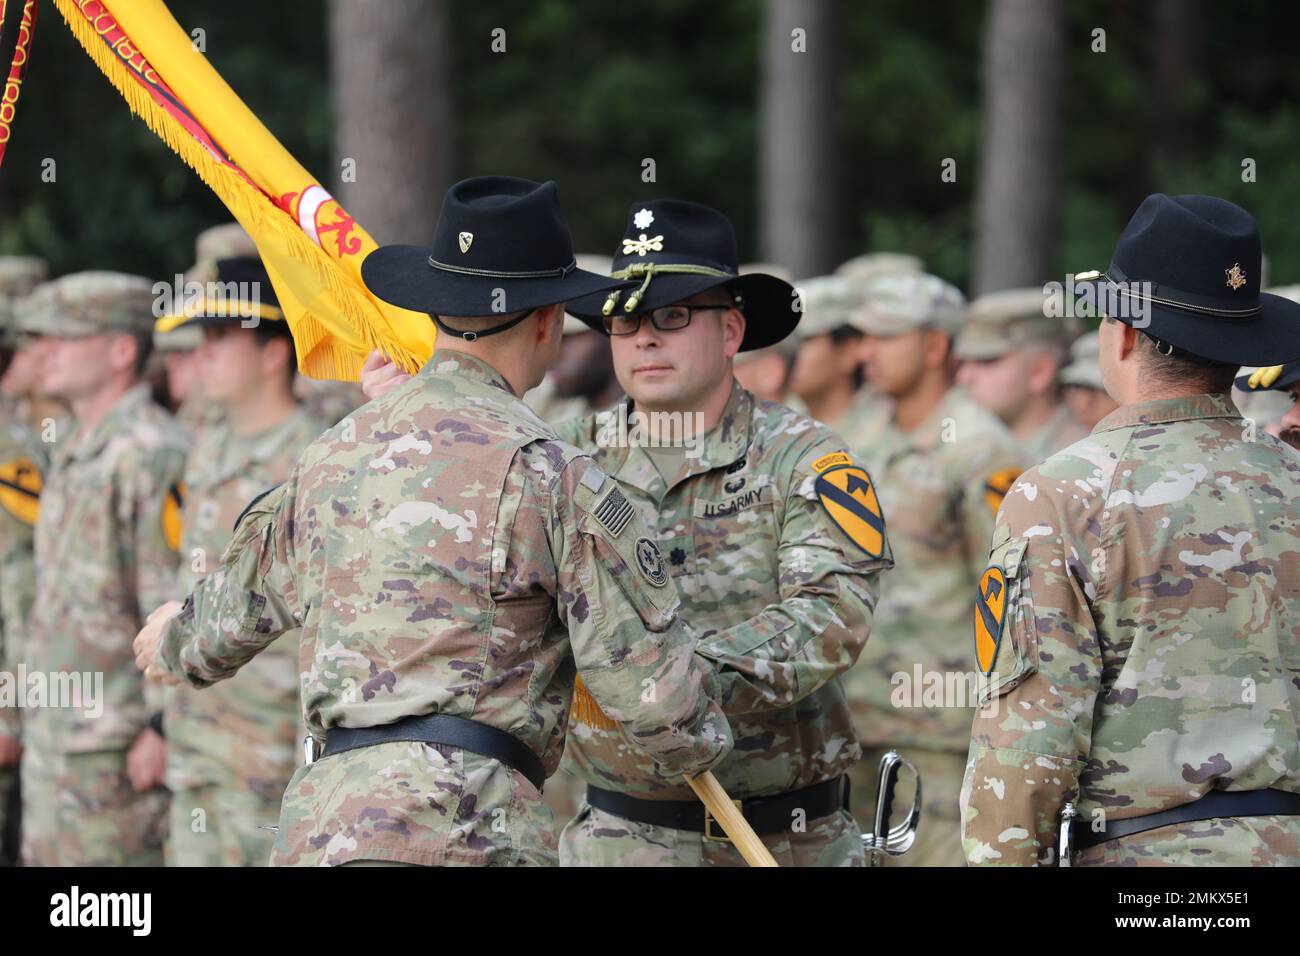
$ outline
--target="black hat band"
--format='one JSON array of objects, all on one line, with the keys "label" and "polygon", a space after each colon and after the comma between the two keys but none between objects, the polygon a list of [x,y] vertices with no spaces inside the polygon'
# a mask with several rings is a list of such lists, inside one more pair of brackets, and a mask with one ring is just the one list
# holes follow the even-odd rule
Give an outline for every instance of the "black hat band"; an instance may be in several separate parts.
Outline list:
[{"label": "black hat band", "polygon": [[[1242,309],[1225,309],[1201,305],[1164,296],[1144,295],[1130,289],[1131,281],[1114,266],[1099,276],[1116,289],[1119,294],[1142,301],[1146,301],[1173,309],[1198,314],[1227,318],[1250,318],[1260,313],[1261,309],[1260,305]],[[1194,297],[1190,294],[1176,290],[1168,290],[1176,295]],[[1111,275],[1112,270],[1118,274],[1118,280]],[[1157,284],[1151,283],[1158,288],[1164,288]]]},{"label": "black hat band", "polygon": [[441,262],[430,256],[427,261],[431,268],[441,271],[464,275],[489,278],[516,279],[545,278],[561,278],[577,268],[576,258],[567,265],[556,269],[512,271],[480,269],[453,265]]}]

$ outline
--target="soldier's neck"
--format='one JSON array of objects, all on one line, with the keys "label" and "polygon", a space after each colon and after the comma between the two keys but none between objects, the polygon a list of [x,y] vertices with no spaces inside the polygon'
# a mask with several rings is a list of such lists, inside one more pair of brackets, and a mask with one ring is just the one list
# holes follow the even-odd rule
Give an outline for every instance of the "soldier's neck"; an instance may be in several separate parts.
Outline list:
[{"label": "soldier's neck", "polygon": [[894,423],[901,431],[912,431],[924,424],[942,401],[952,386],[952,381],[946,374],[938,370],[930,369],[925,372],[914,388],[903,394],[895,397],[894,412]]},{"label": "soldier's neck", "polygon": [[1023,441],[1030,438],[1054,417],[1058,405],[1048,395],[1033,395],[1027,400],[1011,424],[1010,429],[1015,438]]},{"label": "soldier's neck", "polygon": [[74,399],[69,402],[70,408],[81,434],[87,434],[96,428],[127,391],[137,384],[136,378],[119,377],[92,395]]},{"label": "soldier's neck", "polygon": [[811,417],[833,427],[844,415],[852,404],[856,391],[852,379],[839,379],[823,392],[815,395],[802,396]]},{"label": "soldier's neck", "polygon": [[297,411],[298,403],[288,388],[268,388],[264,394],[245,396],[243,400],[226,408],[228,422],[233,433],[241,437],[258,434],[281,424]]}]

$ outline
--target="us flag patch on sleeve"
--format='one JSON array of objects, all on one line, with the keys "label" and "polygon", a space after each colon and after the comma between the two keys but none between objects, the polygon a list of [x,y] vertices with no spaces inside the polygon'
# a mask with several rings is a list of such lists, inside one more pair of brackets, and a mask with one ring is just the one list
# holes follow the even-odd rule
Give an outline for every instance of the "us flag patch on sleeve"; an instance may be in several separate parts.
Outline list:
[{"label": "us flag patch on sleeve", "polygon": [[593,512],[593,517],[615,537],[619,535],[629,522],[635,513],[634,508],[619,489],[615,486],[597,506]]}]

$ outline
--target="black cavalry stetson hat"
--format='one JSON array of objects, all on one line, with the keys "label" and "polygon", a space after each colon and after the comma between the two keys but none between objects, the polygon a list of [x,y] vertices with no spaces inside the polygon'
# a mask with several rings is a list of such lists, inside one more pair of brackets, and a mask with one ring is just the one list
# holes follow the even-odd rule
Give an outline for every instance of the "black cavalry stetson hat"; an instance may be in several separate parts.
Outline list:
[{"label": "black cavalry stetson hat", "polygon": [[1261,243],[1257,222],[1248,212],[1231,202],[1210,196],[1154,194],[1146,198],[1125,227],[1105,273],[1081,273],[1074,278],[1076,289],[1087,286],[1105,313],[1174,348],[1201,359],[1234,365],[1268,365],[1300,358],[1300,304],[1260,291]]},{"label": "black cavalry stetson hat", "polygon": [[403,308],[443,316],[475,317],[526,311],[609,290],[624,284],[577,268],[570,235],[559,204],[557,186],[552,180],[541,184],[517,177],[489,176],[463,180],[450,188],[445,196],[432,246],[388,245],[371,252],[362,263],[362,279],[379,298]]},{"label": "black cavalry stetson hat", "polygon": [[204,283],[203,295],[192,299],[187,297],[171,312],[159,318],[155,324],[155,331],[165,333],[180,327],[243,324],[252,319],[284,322],[284,315],[267,271],[260,258],[253,256],[239,256],[218,260],[215,264],[216,274],[212,282]]},{"label": "black cavalry stetson hat", "polygon": [[1234,382],[1235,387],[1246,392],[1271,391],[1283,391],[1300,382],[1300,361],[1294,361],[1278,366],[1260,368],[1252,373],[1240,375]]},{"label": "black cavalry stetson hat", "polygon": [[637,286],[617,292],[590,296],[570,304],[568,311],[603,333],[603,316],[647,311],[677,303],[697,293],[725,285],[730,289],[747,321],[741,352],[767,347],[784,339],[796,326],[800,318],[791,284],[763,272],[739,275],[737,247],[732,223],[721,213],[705,206],[683,200],[663,199],[632,204],[624,236],[614,254],[611,277],[636,282]]}]

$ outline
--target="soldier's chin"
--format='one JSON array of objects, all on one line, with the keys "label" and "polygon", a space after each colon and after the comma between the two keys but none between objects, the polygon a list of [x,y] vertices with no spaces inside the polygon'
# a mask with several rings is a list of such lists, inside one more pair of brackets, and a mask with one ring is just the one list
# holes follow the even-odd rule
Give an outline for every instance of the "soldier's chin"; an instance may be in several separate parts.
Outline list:
[{"label": "soldier's chin", "polygon": [[1279,437],[1282,441],[1300,451],[1300,428],[1288,428],[1280,433]]}]

